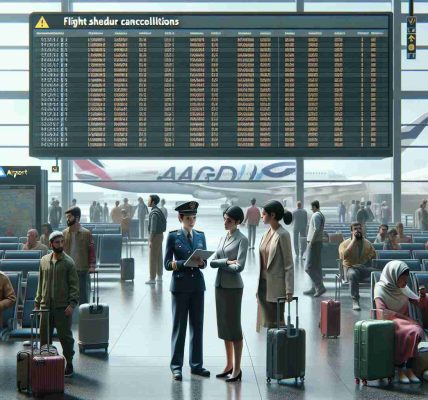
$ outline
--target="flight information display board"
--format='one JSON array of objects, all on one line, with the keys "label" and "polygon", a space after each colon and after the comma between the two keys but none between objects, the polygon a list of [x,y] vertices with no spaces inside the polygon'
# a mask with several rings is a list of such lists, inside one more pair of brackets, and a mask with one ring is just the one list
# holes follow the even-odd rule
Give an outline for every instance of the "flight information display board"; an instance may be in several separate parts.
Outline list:
[{"label": "flight information display board", "polygon": [[362,157],[383,157],[392,155],[392,14],[220,14],[216,13],[154,14],[32,13],[30,19],[30,155],[38,157],[233,157]]}]

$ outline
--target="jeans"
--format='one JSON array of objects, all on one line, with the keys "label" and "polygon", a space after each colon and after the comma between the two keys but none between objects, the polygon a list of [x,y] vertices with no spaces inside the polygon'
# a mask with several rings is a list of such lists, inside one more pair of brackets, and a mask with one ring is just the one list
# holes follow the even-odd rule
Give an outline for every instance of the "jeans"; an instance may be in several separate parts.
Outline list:
[{"label": "jeans", "polygon": [[378,271],[376,268],[362,266],[357,268],[351,267],[347,269],[347,278],[350,283],[350,287],[351,297],[355,300],[359,300],[359,283],[365,279],[371,276],[371,272]]},{"label": "jeans", "polygon": [[255,243],[256,230],[257,226],[258,225],[254,225],[248,224],[248,237],[249,247],[254,247]]},{"label": "jeans", "polygon": [[305,271],[310,277],[316,290],[323,287],[322,265],[321,260],[322,242],[315,242],[312,244],[308,241],[308,247],[307,251],[305,267]]}]

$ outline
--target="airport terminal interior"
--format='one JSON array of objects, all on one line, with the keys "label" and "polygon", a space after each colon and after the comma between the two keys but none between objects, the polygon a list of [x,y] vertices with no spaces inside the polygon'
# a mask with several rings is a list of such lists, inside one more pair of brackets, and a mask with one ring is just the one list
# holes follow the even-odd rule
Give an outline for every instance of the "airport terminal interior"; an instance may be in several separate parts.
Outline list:
[{"label": "airport terminal interior", "polygon": [[[423,291],[428,282],[428,53],[428,1],[416,0],[222,0],[43,0],[0,0],[0,400],[23,399],[40,395],[47,399],[247,400],[258,399],[426,399],[428,395],[428,302]],[[46,346],[47,319],[53,330],[53,346]],[[277,297],[286,303],[277,315]],[[36,308],[50,311],[39,318]]]}]

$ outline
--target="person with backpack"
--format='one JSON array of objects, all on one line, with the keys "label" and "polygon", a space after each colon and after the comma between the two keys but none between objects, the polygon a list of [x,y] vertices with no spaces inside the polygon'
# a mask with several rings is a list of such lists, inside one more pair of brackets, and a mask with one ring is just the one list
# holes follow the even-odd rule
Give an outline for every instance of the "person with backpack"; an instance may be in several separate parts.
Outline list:
[{"label": "person with backpack", "polygon": [[148,228],[149,240],[149,266],[150,276],[146,284],[162,283],[163,265],[162,245],[165,229],[166,231],[166,220],[162,211],[158,206],[160,199],[158,195],[153,194],[149,196],[148,205],[151,209],[149,216]]}]

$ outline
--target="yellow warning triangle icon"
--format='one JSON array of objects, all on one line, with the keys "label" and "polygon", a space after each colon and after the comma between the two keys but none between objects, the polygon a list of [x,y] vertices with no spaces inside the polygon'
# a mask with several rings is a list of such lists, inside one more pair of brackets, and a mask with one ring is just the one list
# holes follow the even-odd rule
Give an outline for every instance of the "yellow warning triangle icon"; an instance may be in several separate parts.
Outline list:
[{"label": "yellow warning triangle icon", "polygon": [[41,16],[35,27],[37,29],[45,29],[49,28],[49,26],[47,22],[43,16]]}]

